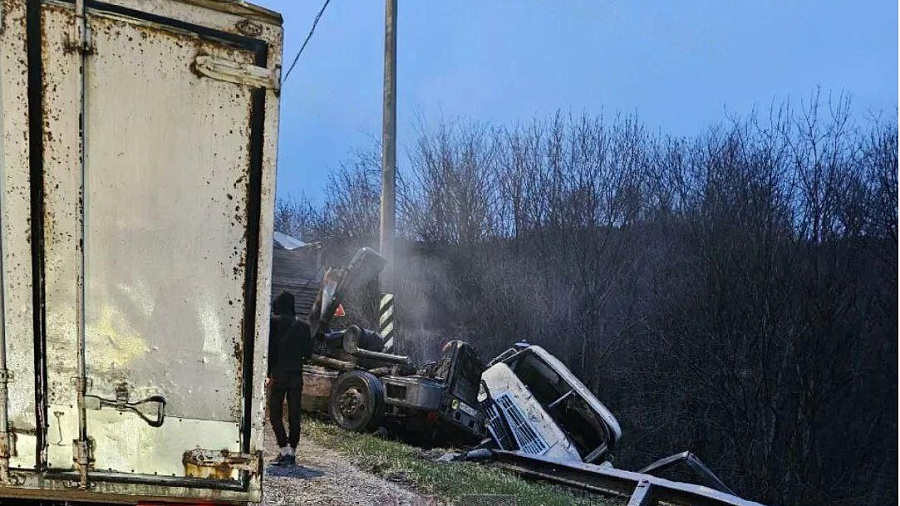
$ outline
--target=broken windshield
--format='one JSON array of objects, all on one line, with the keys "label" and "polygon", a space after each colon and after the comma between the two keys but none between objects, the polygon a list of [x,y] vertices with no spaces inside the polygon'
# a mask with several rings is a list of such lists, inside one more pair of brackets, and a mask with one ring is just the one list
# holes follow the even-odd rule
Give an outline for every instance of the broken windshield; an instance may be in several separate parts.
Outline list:
[{"label": "broken windshield", "polygon": [[606,444],[610,438],[605,424],[584,398],[574,391],[573,386],[537,356],[532,353],[525,352],[509,364],[516,375],[526,386],[576,448],[580,456],[585,459],[598,448]]}]

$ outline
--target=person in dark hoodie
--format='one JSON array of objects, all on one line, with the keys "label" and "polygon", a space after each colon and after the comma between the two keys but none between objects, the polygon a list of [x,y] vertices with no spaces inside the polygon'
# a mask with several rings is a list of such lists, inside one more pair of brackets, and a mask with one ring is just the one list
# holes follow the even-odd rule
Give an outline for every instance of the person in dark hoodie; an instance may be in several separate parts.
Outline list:
[{"label": "person in dark hoodie", "polygon": [[[309,324],[296,316],[294,296],[287,292],[282,292],[273,300],[268,353],[268,368],[267,385],[269,389],[269,401],[270,419],[279,449],[279,455],[272,464],[282,466],[294,465],[296,461],[295,453],[300,434],[300,408],[302,388],[302,367],[304,360],[310,356],[312,351],[312,344]],[[289,435],[286,433],[283,421],[283,405],[286,398],[288,406]]]}]

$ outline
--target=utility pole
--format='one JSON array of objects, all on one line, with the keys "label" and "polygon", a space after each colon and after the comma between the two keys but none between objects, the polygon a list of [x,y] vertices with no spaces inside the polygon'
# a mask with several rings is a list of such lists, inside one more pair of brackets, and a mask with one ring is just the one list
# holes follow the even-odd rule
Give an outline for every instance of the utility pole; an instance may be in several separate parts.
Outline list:
[{"label": "utility pole", "polygon": [[397,0],[385,0],[384,86],[383,107],[382,156],[382,178],[380,220],[380,252],[387,260],[387,264],[379,279],[381,296],[379,307],[379,330],[385,341],[385,351],[389,350],[393,344],[394,332],[394,300],[395,262],[394,239],[395,234],[396,172],[396,54]]}]

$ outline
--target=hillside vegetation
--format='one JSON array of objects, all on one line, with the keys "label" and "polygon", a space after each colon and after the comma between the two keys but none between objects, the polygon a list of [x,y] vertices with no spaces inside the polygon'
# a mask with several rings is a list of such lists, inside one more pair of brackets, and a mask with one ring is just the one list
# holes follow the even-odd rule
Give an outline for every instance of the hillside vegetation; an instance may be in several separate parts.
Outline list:
[{"label": "hillside vegetation", "polygon": [[304,421],[304,435],[322,446],[333,449],[346,456],[359,468],[391,481],[397,482],[425,496],[434,496],[448,503],[464,502],[465,496],[491,495],[498,501],[504,496],[515,498],[515,504],[519,506],[564,506],[575,505],[624,506],[628,501],[594,496],[577,495],[569,490],[542,483],[523,480],[513,474],[484,464],[457,462],[437,462],[433,458],[437,452],[427,451],[396,441],[385,440],[372,435],[345,431],[337,427],[318,420]]},{"label": "hillside vegetation", "polygon": [[[532,123],[504,126],[452,121],[425,128],[407,147],[408,158],[400,166],[396,316],[399,350],[419,361],[433,357],[448,339],[467,339],[488,359],[520,339],[539,344],[561,359],[618,416],[625,436],[615,450],[617,467],[637,469],[664,455],[690,449],[742,496],[771,504],[872,506],[897,503],[897,111],[880,120],[853,121],[848,99],[821,100],[815,95],[794,109],[787,104],[747,118],[731,118],[696,137],[671,137],[649,130],[633,117],[552,116]],[[299,199],[280,201],[276,225],[283,231],[326,244],[326,261],[340,262],[361,245],[378,246],[379,176],[377,157],[361,156],[334,173],[323,206]],[[377,286],[347,302],[349,321],[377,322]]]}]

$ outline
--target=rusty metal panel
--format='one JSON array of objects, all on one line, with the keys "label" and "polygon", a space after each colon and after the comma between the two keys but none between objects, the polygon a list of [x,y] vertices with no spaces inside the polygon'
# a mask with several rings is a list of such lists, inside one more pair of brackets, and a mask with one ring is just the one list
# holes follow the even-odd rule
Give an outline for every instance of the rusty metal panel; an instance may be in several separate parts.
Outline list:
[{"label": "rusty metal panel", "polygon": [[[185,469],[182,462],[182,456],[186,450],[198,448],[230,451],[236,453],[240,452],[238,437],[239,424],[221,421],[168,418],[160,429],[151,427],[138,418],[127,416],[113,410],[93,410],[88,412],[88,423],[95,442],[94,456],[96,469],[164,476],[185,476]],[[229,474],[226,479],[238,478]]]},{"label": "rusty metal panel", "polygon": [[[280,66],[282,51],[282,40],[283,34],[279,15],[267,17],[263,12],[251,13],[246,11],[242,13],[240,8],[230,8],[229,3],[232,7],[239,2],[227,0],[184,0],[180,1],[166,0],[111,0],[109,3],[144,12],[151,12],[162,17],[177,19],[189,23],[206,27],[230,34],[246,36],[266,41],[270,48],[270,63],[277,61]],[[272,64],[267,68],[274,69]]]},{"label": "rusty metal panel", "polygon": [[[112,397],[118,383],[126,382],[138,398],[156,395],[165,396],[167,413],[176,418],[230,422],[210,447],[239,451],[236,425],[242,418],[243,311],[247,243],[244,236],[248,218],[250,87],[196,76],[191,65],[199,53],[252,65],[253,54],[146,24],[126,23],[96,13],[91,20],[94,51],[89,60],[87,98],[87,173],[85,205],[86,333],[90,392],[102,397]],[[96,467],[119,471],[152,473],[179,464],[183,451],[201,442],[185,438],[176,452],[160,442],[172,439],[172,428],[143,430],[144,424],[89,423],[89,433],[97,440]],[[137,444],[145,449],[139,462],[102,458],[120,454]],[[208,438],[220,425],[210,424],[202,432]],[[134,437],[122,438],[117,433],[132,427]],[[112,446],[108,454],[101,450],[102,443]]]},{"label": "rusty metal panel", "polygon": [[243,34],[250,36],[258,37],[264,40],[272,41],[275,34],[280,32],[282,18],[279,13],[241,0],[182,0],[178,1],[166,0],[114,0],[113,3],[184,20],[193,23],[224,31],[235,28],[238,21],[249,21],[260,27],[260,31]]},{"label": "rusty metal panel", "polygon": [[[88,425],[94,444],[95,470],[179,477],[185,475],[181,457],[185,450],[196,448],[225,449],[235,452],[239,451],[239,423],[190,419],[178,417],[166,417],[165,422],[161,428],[151,427],[138,417],[107,409],[88,409]],[[54,406],[50,414],[48,437],[50,467],[54,469],[71,468],[72,450],[71,440],[78,431],[77,413],[74,408]]]},{"label": "rusty metal panel", "polygon": [[80,97],[78,93],[78,54],[67,49],[67,34],[71,33],[74,19],[72,6],[45,3],[40,10],[41,38],[40,45],[43,86],[42,106],[43,120],[43,198],[45,325],[47,376],[48,432],[47,463],[52,468],[73,469],[73,441],[77,434],[77,418],[71,407],[76,405],[75,378],[77,374],[76,320],[77,284],[81,260],[78,213],[80,180],[80,158],[79,123]]},{"label": "rusty metal panel", "polygon": [[240,422],[241,396],[243,292],[247,253],[245,234],[248,217],[250,87],[200,77],[191,70],[195,56],[201,53],[252,65],[253,54],[157,28],[94,15],[91,22],[95,50],[89,61],[87,104],[86,261],[86,315],[89,376],[98,395],[112,396],[116,384],[124,380],[137,391],[137,397],[159,394],[167,399],[167,412],[176,417]]},{"label": "rusty metal panel", "polygon": [[318,412],[322,413],[327,412],[328,406],[328,402],[331,392],[331,388],[339,373],[337,371],[320,366],[307,364],[303,366],[303,389],[302,393],[301,406],[304,411],[315,413]]},{"label": "rusty metal panel", "polygon": [[[10,463],[15,473],[0,485],[0,496],[100,501],[187,500],[239,502],[260,500],[265,354],[267,348],[278,107],[277,93],[282,43],[279,16],[238,1],[117,0],[85,3],[91,43],[83,54],[72,1],[0,0],[0,101],[3,105],[3,142],[0,160],[0,244],[3,275],[0,281],[8,365],[13,374],[8,407],[16,444]],[[88,488],[74,466],[75,442],[82,430],[88,431],[81,455],[89,453]],[[86,398],[77,395],[80,349],[86,357]],[[158,401],[155,419],[141,399]],[[83,320],[86,346],[78,345]],[[85,406],[86,420],[79,423],[79,406]],[[46,382],[35,364],[46,364]],[[204,455],[199,465],[184,456]],[[221,464],[205,456],[227,455]],[[85,64],[84,87],[78,69]],[[83,299],[78,280],[85,278]]]},{"label": "rusty metal panel", "polygon": [[[71,1],[3,0],[3,26],[0,35],[4,142],[0,167],[0,214],[2,221],[4,322],[7,333],[17,335],[9,359],[26,388],[15,388],[10,408],[14,423],[33,450],[15,455],[14,466],[31,469],[0,485],[0,496],[96,500],[151,499],[259,501],[261,468],[255,467],[262,446],[264,381],[268,328],[278,106],[277,93],[282,37],[275,15],[240,2],[129,0],[85,4],[91,43],[86,54],[74,43],[78,33]],[[201,474],[182,461],[189,451],[228,452],[230,469]],[[74,442],[86,426],[89,452],[88,488],[73,466]],[[37,88],[41,163],[34,165],[34,145],[29,151],[29,112],[35,113],[34,93]],[[37,320],[44,326],[46,383],[34,372]],[[39,206],[42,235],[32,238],[33,175],[36,166],[41,177]],[[86,396],[83,403],[75,389],[80,349],[86,358]],[[42,256],[43,283],[30,277],[34,243]],[[36,422],[36,398],[46,392],[46,431]],[[45,312],[32,300],[32,285],[44,290]],[[154,417],[139,399],[162,399]],[[40,23],[40,38],[26,42],[25,32]],[[26,11],[37,14],[38,23],[26,22]],[[46,438],[44,447],[35,452],[38,435]],[[43,86],[32,85],[36,66]],[[86,421],[79,422],[79,405],[86,408]],[[78,345],[82,320],[86,345]],[[85,64],[84,89],[78,69]],[[84,277],[84,298],[78,283]]]},{"label": "rusty metal panel", "polygon": [[2,104],[2,144],[0,162],[0,215],[3,274],[2,278],[3,320],[7,352],[7,367],[10,373],[8,414],[15,440],[10,466],[14,468],[33,468],[36,460],[36,407],[34,373],[34,351],[31,244],[28,217],[30,212],[28,112],[27,107],[28,84],[26,75],[25,44],[26,11],[24,2],[5,0],[0,5],[2,16],[0,23],[0,100]]}]

